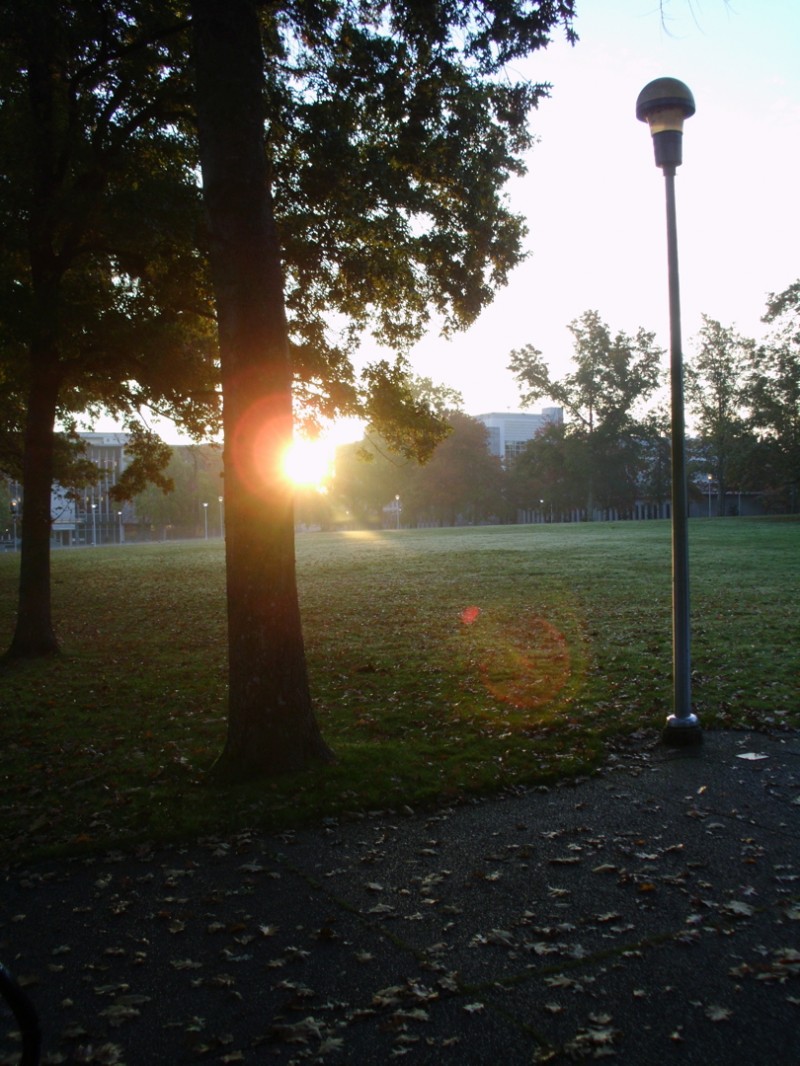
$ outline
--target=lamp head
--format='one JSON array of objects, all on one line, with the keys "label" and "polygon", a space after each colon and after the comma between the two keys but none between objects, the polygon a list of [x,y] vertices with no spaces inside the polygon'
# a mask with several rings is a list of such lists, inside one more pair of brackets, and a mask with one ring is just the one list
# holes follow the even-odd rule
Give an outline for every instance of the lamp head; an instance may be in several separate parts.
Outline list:
[{"label": "lamp head", "polygon": [[653,138],[656,166],[673,169],[682,164],[682,134],[684,120],[695,113],[695,104],[691,91],[683,82],[673,78],[659,78],[646,85],[637,98],[636,107],[637,118],[648,123]]}]

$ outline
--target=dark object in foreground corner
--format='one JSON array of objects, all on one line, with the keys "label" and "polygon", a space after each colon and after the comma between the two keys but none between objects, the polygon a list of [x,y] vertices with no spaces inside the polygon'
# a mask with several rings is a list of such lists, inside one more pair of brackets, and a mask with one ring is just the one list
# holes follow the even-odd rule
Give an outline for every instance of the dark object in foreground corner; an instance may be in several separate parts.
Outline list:
[{"label": "dark object in foreground corner", "polygon": [[31,1001],[4,965],[0,962],[0,993],[8,1004],[20,1028],[22,1047],[20,1066],[40,1066],[41,1036],[37,1013]]}]

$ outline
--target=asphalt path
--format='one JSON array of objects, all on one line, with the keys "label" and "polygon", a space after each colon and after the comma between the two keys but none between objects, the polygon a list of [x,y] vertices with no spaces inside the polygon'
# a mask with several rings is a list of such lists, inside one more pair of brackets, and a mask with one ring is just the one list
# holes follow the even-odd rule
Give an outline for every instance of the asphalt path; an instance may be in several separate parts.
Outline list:
[{"label": "asphalt path", "polygon": [[[699,749],[668,749],[642,738],[590,779],[426,812],[395,809],[328,823],[312,831],[265,836],[254,830],[163,849],[5,869],[0,903],[0,958],[24,985],[41,1018],[44,1063],[371,1063],[502,1064],[583,1061],[608,1057],[627,1064],[800,1065],[800,735],[707,732]],[[19,1051],[12,1018],[0,1018],[0,1063],[14,1063]]]}]

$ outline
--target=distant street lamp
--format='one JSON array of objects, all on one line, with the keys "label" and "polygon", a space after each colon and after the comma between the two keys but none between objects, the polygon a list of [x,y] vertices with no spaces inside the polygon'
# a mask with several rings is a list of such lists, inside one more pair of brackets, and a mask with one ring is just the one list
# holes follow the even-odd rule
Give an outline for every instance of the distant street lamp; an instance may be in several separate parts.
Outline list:
[{"label": "distant street lamp", "polygon": [[708,517],[711,518],[711,503],[712,487],[713,475],[708,473],[707,477],[708,483]]},{"label": "distant street lamp", "polygon": [[400,529],[400,497],[398,493],[395,497],[396,524],[396,529]]},{"label": "distant street lamp", "polygon": [[665,743],[677,746],[696,744],[703,740],[699,721],[691,708],[690,620],[688,556],[688,496],[685,453],[685,431],[676,212],[674,182],[676,169],[682,162],[682,134],[684,120],[695,113],[695,103],[691,92],[685,84],[674,78],[659,78],[649,83],[639,94],[636,104],[636,117],[649,125],[654,147],[656,165],[661,168],[665,179],[667,230],[671,390],[672,536],[673,713],[668,718],[662,737]]},{"label": "distant street lamp", "polygon": [[18,551],[17,532],[17,520],[19,500],[15,498],[10,501],[12,510],[13,537],[14,551]]},{"label": "distant street lamp", "polygon": [[96,528],[96,503],[92,502],[91,504],[92,520],[92,543],[95,547],[97,543]]},{"label": "distant street lamp", "polygon": [[203,502],[204,516],[205,539],[208,540],[208,502]]},{"label": "distant street lamp", "polygon": [[124,534],[123,517],[123,513],[120,509],[118,512],[119,539],[120,544],[124,543]]},{"label": "distant street lamp", "polygon": [[223,507],[224,497],[221,495],[218,496],[219,512],[219,519],[220,537],[224,537],[224,522]]}]

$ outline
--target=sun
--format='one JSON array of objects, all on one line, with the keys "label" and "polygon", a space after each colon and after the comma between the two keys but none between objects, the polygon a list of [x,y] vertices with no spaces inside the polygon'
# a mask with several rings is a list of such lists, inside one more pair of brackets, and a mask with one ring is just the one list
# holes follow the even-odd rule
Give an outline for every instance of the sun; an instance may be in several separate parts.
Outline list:
[{"label": "sun", "polygon": [[332,478],[335,454],[335,444],[324,438],[309,439],[297,437],[285,452],[283,467],[286,476],[297,488],[307,488],[325,491],[325,482]]}]

